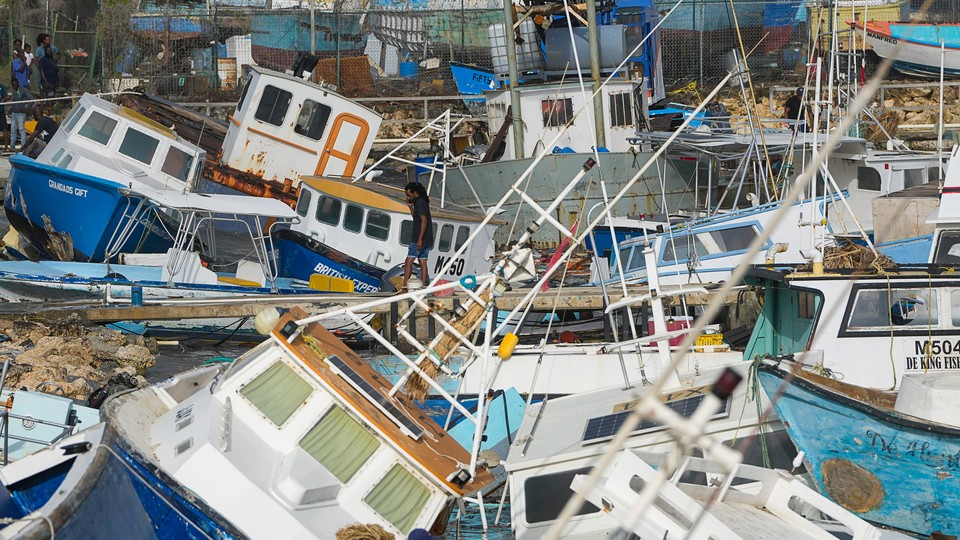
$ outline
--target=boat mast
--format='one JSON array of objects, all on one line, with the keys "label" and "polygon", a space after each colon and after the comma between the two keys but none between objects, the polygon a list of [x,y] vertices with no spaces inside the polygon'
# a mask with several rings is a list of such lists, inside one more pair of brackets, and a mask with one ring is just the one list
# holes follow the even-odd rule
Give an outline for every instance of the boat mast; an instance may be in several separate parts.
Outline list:
[{"label": "boat mast", "polygon": [[504,29],[505,47],[507,54],[510,92],[511,100],[511,115],[515,158],[520,159],[525,159],[523,133],[523,125],[521,116],[520,99],[516,88],[519,80],[517,64],[514,23],[515,11],[512,0],[504,0],[503,4],[504,14]]},{"label": "boat mast", "polygon": [[[591,78],[593,82],[594,90],[599,89],[601,84],[600,71],[599,39],[597,25],[596,0],[587,0],[586,4],[587,9],[588,34],[590,55],[591,71]],[[596,139],[595,142],[597,148],[606,146],[605,137],[604,121],[602,99],[602,93],[595,92],[592,99],[594,111]]]}]

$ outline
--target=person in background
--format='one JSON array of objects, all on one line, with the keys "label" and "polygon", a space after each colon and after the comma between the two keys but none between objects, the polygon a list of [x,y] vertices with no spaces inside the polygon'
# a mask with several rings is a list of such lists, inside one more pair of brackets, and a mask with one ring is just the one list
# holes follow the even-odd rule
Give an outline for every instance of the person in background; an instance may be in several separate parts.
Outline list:
[{"label": "person in background", "polygon": [[54,97],[59,83],[59,69],[56,57],[54,57],[51,46],[45,46],[43,50],[44,54],[39,61],[39,65],[42,83],[41,88],[41,97]]},{"label": "person in background", "polygon": [[23,51],[13,51],[13,58],[11,66],[11,72],[13,77],[16,78],[20,86],[24,88],[29,88],[29,77],[30,73],[23,57]]},{"label": "person in background", "polygon": [[31,48],[30,44],[25,44],[23,50],[23,57],[25,61],[28,70],[32,80],[32,73],[35,65],[34,60],[34,55]]},{"label": "person in background", "polygon": [[37,36],[37,53],[39,54],[45,47],[49,46],[52,52],[55,59],[59,62],[61,55],[60,51],[56,46],[52,44],[50,34],[42,33]]},{"label": "person in background", "polygon": [[29,136],[24,147],[23,153],[35,159],[58,130],[59,127],[56,121],[52,118],[43,114],[43,110],[40,104],[35,104],[32,110],[33,116],[37,123],[33,131]]},{"label": "person in background", "polygon": [[[7,120],[6,110],[4,106],[0,106],[0,138],[2,138],[2,143],[9,152],[10,136],[10,126]],[[0,83],[0,102],[6,102],[10,100],[6,86]]]},{"label": "person in background", "polygon": [[11,93],[11,119],[12,119],[10,148],[14,150],[19,141],[22,149],[26,142],[25,120],[27,112],[31,107],[35,97],[25,88],[21,87],[16,77],[11,79],[12,90]]},{"label": "person in background", "polygon": [[784,118],[795,121],[792,126],[794,131],[806,131],[805,124],[804,122],[800,120],[803,107],[803,101],[804,89],[802,88],[797,88],[796,93],[786,100],[784,104]]},{"label": "person in background", "polygon": [[429,198],[423,185],[416,182],[410,182],[405,187],[405,193],[410,211],[413,219],[410,243],[405,263],[403,279],[403,292],[407,291],[407,285],[412,273],[414,259],[419,260],[421,272],[421,280],[424,285],[429,283],[427,260],[434,241],[433,234],[433,225],[429,205]]}]

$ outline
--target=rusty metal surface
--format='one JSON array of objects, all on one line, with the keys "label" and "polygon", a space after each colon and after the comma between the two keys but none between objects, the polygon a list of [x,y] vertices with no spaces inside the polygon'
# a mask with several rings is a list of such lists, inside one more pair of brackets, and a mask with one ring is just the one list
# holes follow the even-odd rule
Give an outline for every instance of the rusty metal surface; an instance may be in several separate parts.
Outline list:
[{"label": "rusty metal surface", "polygon": [[883,487],[877,477],[869,471],[845,459],[831,459],[825,461],[821,467],[824,489],[830,497],[843,507],[851,511],[860,513],[869,511],[879,506],[883,501],[885,494]]}]

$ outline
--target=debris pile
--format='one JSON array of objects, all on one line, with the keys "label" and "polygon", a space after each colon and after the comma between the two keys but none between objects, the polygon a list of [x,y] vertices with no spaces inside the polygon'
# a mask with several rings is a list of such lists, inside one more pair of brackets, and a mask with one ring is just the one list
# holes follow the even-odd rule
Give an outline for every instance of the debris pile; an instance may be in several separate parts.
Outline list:
[{"label": "debris pile", "polygon": [[7,338],[0,346],[0,353],[12,360],[5,384],[7,388],[25,388],[59,393],[58,387],[66,397],[84,400],[96,389],[118,374],[123,373],[133,376],[141,387],[147,384],[143,376],[145,370],[153,365],[158,351],[156,340],[127,334],[101,327],[85,327],[76,319],[68,319],[47,325],[36,322],[17,320],[0,320],[0,330]]}]

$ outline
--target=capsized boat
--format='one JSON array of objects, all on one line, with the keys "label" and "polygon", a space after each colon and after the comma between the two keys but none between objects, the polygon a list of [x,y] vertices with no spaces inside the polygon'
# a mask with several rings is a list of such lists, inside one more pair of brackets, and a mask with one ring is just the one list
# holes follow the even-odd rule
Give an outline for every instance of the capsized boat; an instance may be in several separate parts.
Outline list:
[{"label": "capsized boat", "polygon": [[301,176],[356,176],[367,157],[382,121],[380,114],[337,93],[329,86],[308,80],[316,58],[294,64],[293,69],[283,73],[251,65],[236,106],[224,126],[221,121],[152,95],[130,92],[121,93],[119,100],[126,106],[164,125],[173,125],[182,136],[195,141],[206,151],[201,177],[200,191],[218,193],[245,193],[250,195],[277,198],[294,207]]},{"label": "capsized boat", "polygon": [[[295,213],[302,219],[289,227],[273,230],[272,240],[277,250],[279,276],[309,281],[311,275],[318,274],[352,280],[358,293],[396,290],[389,278],[401,275],[411,239],[412,221],[403,190],[396,187],[370,182],[349,182],[325,177],[304,177]],[[494,253],[493,234],[502,221],[496,219],[483,224],[484,214],[449,203],[442,206],[431,200],[435,244],[428,259],[430,278],[438,277],[445,280],[455,280],[489,270]],[[467,240],[478,228],[477,237],[461,251]]]},{"label": "capsized boat", "polygon": [[776,396],[774,406],[821,492],[844,508],[868,521],[925,536],[938,531],[945,535],[957,535],[960,531],[960,518],[956,511],[960,503],[960,481],[956,473],[960,451],[960,424],[955,413],[960,387],[960,373],[915,372],[904,375],[898,393],[861,387],[815,373],[787,360],[771,359],[762,364],[759,377],[767,396]]},{"label": "capsized boat", "polygon": [[[89,530],[124,522],[139,535],[178,536],[324,538],[350,523],[377,524],[401,539],[417,527],[442,533],[452,504],[460,500],[483,501],[479,494],[493,479],[487,468],[437,425],[402,392],[394,391],[359,357],[318,324],[306,322],[304,312],[296,308],[279,319],[268,340],[230,364],[200,367],[141,390],[118,395],[105,404],[102,413],[107,425],[98,434],[56,449],[4,475],[8,491],[31,488],[33,496],[20,498],[23,513],[37,512],[44,520],[26,518],[10,526],[21,534],[53,528],[58,538],[89,537]],[[86,502],[114,498],[111,519],[93,520],[79,510]]]},{"label": "capsized boat", "polygon": [[[122,188],[117,192],[128,199],[133,207],[126,215],[126,223],[140,223],[160,214],[175,216],[178,227],[173,233],[174,242],[164,254],[123,254],[119,250],[128,243],[124,240],[136,227],[122,227],[112,234],[114,249],[106,252],[107,260],[122,260],[118,264],[89,262],[31,261],[0,261],[0,298],[10,301],[85,300],[131,299],[133,289],[138,289],[143,299],[152,300],[170,298],[202,298],[278,294],[317,293],[309,285],[309,280],[297,283],[277,276],[268,234],[271,228],[290,223],[297,218],[296,213],[280,201],[235,195],[210,195],[171,190]],[[218,262],[213,224],[220,221],[245,224],[251,257],[237,262],[235,272],[219,274],[207,267]]]},{"label": "capsized boat", "polygon": [[[84,94],[68,114],[57,132],[35,160],[21,153],[10,157],[11,169],[4,200],[5,213],[10,224],[49,260],[105,262],[109,251],[163,252],[173,244],[172,232],[178,225],[166,214],[155,214],[151,220],[131,221],[127,213],[141,202],[120,190],[190,189],[197,183],[204,152],[176,135],[174,131],[131,110],[108,102],[96,96]],[[126,227],[131,228],[123,244],[111,245],[114,231]]]}]

